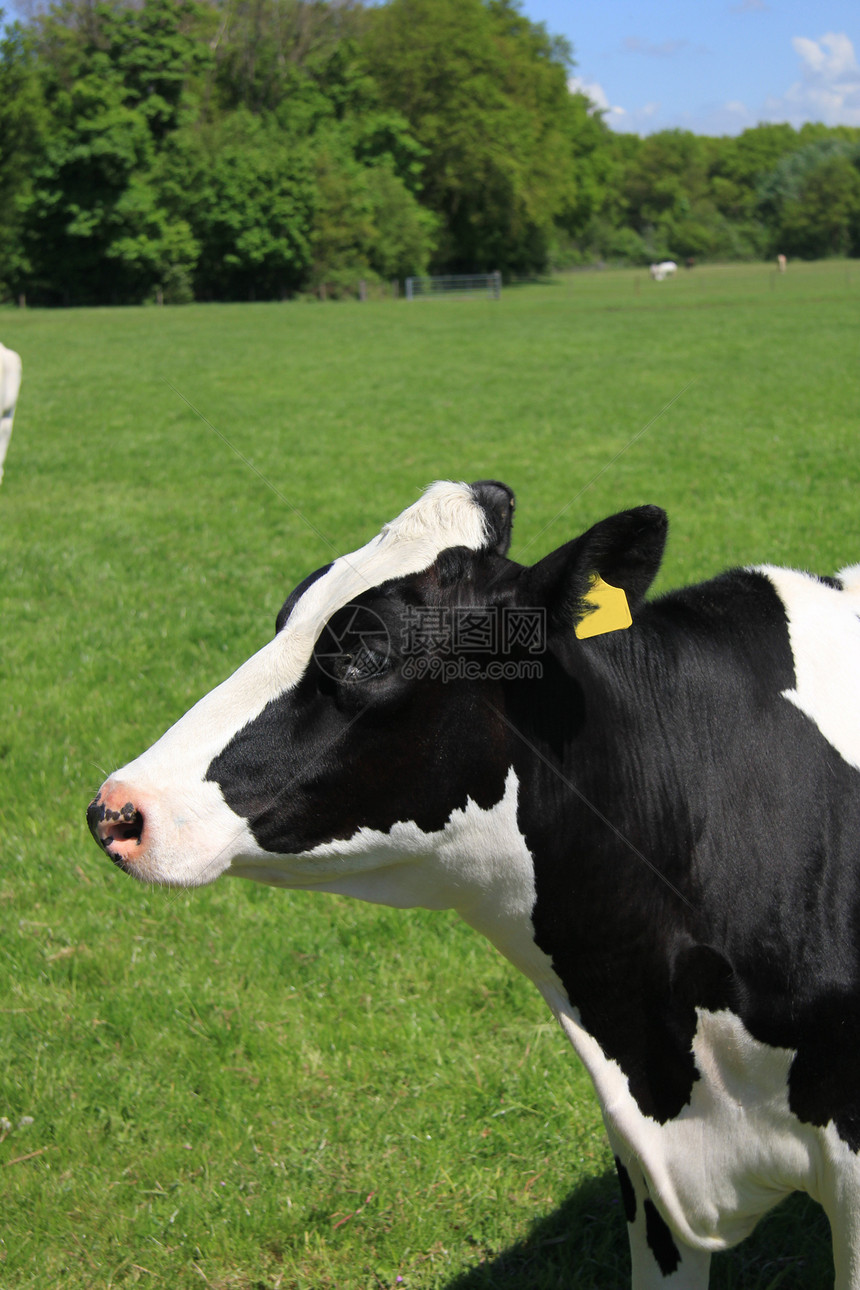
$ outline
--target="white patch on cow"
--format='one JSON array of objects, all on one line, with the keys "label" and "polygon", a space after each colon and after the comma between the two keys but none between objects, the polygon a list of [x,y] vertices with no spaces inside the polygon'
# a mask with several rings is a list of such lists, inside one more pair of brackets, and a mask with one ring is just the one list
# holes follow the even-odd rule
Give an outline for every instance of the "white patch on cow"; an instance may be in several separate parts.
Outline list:
[{"label": "white patch on cow", "polygon": [[759,1219],[792,1190],[803,1190],[821,1202],[832,1217],[839,1207],[860,1203],[860,1170],[857,1158],[830,1123],[824,1130],[800,1122],[788,1106],[788,1075],[794,1055],[793,1050],[774,1048],[753,1039],[738,1016],[728,1011],[697,1010],[698,1025],[692,1049],[701,1078],[693,1084],[690,1102],[675,1119],[663,1124],[643,1114],[631,1094],[625,1074],[582,1026],[577,1012],[562,993],[554,997],[542,991],[593,1080],[614,1150],[625,1166],[634,1161],[643,1172],[652,1198],[679,1240],[694,1248],[714,1252],[731,1247],[749,1234]]},{"label": "white patch on cow", "polygon": [[4,462],[11,438],[16,405],[20,389],[22,374],[22,364],[20,356],[14,351],[0,345],[0,482],[2,482]]},{"label": "white patch on cow", "polygon": [[[226,804],[217,784],[210,782],[195,782],[190,793],[183,779],[182,757],[178,756],[165,764],[166,771],[174,770],[164,788],[150,798],[143,790],[135,793],[136,805],[146,818],[147,844],[144,859],[134,867],[139,876],[147,881],[174,886],[199,886],[213,881],[229,868],[231,857],[237,849],[246,855],[266,855],[257,843],[246,821],[238,817]],[[116,772],[115,780],[126,772]]]},{"label": "white patch on cow", "polygon": [[[845,594],[856,598],[860,598],[860,562],[844,568],[838,572],[837,577],[843,585]],[[860,612],[860,603],[855,608],[855,612]]]},{"label": "white patch on cow", "polygon": [[842,571],[847,590],[836,589],[804,573],[764,565],[758,571],[770,579],[785,606],[795,671],[795,687],[782,695],[814,722],[824,737],[850,765],[860,770],[860,687],[857,683],[860,667],[860,568],[855,566]]},{"label": "white patch on cow", "polygon": [[397,822],[386,832],[363,827],[348,840],[326,842],[296,856],[279,857],[266,852],[262,859],[238,857],[230,868],[233,874],[269,884],[329,892],[401,908],[453,909],[497,946],[518,968],[544,987],[561,989],[548,956],[535,944],[531,914],[536,898],[533,860],[517,822],[518,779],[512,767],[506,777],[504,794],[496,805],[484,810],[468,799],[464,808],[453,810],[442,830],[425,832],[412,821]]},{"label": "white patch on cow", "polygon": [[129,785],[129,795],[144,814],[149,832],[145,878],[190,886],[214,881],[236,855],[256,857],[264,854],[254,841],[244,821],[227,807],[216,785],[203,781],[208,766],[242,728],[259,716],[266,706],[299,683],[308,665],[314,646],[330,616],[367,590],[388,580],[421,572],[431,566],[442,551],[455,545],[479,550],[487,539],[485,514],[467,484],[441,481],[430,486],[420,498],[359,551],[341,557],[301,596],[283,630],[220,685],[206,695],[147,751],[111,776],[111,785]]}]

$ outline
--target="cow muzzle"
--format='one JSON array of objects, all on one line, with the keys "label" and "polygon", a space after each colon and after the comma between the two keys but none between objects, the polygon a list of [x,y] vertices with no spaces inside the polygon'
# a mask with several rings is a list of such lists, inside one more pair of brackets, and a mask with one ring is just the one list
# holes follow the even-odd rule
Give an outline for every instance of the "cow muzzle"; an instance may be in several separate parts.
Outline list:
[{"label": "cow muzzle", "polygon": [[229,869],[234,858],[264,855],[244,821],[227,807],[216,784],[197,779],[195,774],[184,778],[174,765],[157,776],[142,774],[139,764],[132,763],[116,772],[104,783],[87,810],[88,825],[99,846],[122,871],[144,882],[177,887],[205,886]]},{"label": "cow muzzle", "polygon": [[93,836],[114,863],[124,870],[137,876],[144,876],[148,838],[146,814],[140,802],[130,794],[126,785],[107,780],[87,809],[87,820]]}]

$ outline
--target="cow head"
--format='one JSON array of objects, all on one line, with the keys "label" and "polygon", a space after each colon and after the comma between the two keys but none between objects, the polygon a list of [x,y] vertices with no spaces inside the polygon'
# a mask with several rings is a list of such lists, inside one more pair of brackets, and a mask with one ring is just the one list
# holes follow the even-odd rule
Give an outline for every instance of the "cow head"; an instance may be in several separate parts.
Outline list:
[{"label": "cow head", "polygon": [[564,675],[576,669],[571,656],[595,646],[575,639],[575,628],[594,610],[589,600],[596,578],[624,590],[634,612],[657,570],[664,542],[665,515],[647,506],[611,518],[530,568],[506,559],[515,501],[509,489],[498,483],[459,484],[438,482],[367,545],[313,574],[297,587],[278,613],[275,638],[186,714],[147,752],[109,777],[88,809],[93,835],[118,867],[145,881],[183,886],[204,885],[226,871],[279,885],[344,892],[397,905],[464,906],[507,866],[525,873],[529,858],[517,827],[512,745],[518,739],[506,709],[511,688],[541,687],[545,662]]}]

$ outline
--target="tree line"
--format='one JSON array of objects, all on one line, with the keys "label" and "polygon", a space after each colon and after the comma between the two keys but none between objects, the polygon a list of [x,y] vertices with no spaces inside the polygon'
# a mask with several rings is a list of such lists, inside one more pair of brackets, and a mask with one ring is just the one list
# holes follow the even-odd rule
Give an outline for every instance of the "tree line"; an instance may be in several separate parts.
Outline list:
[{"label": "tree line", "polygon": [[860,128],[763,124],[736,137],[706,138],[675,129],[645,137],[613,133],[585,94],[569,89],[573,60],[569,43],[523,16],[516,0],[128,0],[61,0],[6,28],[0,47],[0,296],[50,304],[281,298],[325,287],[329,293],[418,273],[491,271],[520,276],[597,261],[635,264],[670,258],[699,260],[860,254]]}]

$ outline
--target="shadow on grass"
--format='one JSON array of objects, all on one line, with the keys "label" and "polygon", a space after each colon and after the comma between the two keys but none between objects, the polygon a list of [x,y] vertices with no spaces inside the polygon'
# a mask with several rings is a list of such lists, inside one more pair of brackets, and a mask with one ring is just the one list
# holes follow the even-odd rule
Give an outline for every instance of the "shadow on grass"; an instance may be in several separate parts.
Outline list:
[{"label": "shadow on grass", "polygon": [[[630,1268],[626,1229],[614,1172],[586,1183],[569,1196],[555,1212],[534,1224],[526,1237],[448,1283],[445,1290],[630,1290]],[[833,1285],[830,1227],[822,1209],[808,1197],[795,1194],[764,1219],[748,1239],[730,1252],[713,1257],[710,1290],[825,1290]]]}]

